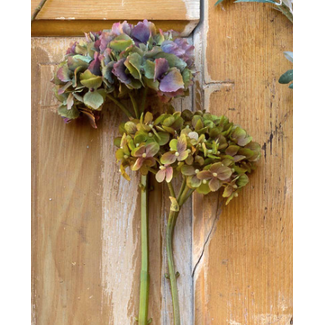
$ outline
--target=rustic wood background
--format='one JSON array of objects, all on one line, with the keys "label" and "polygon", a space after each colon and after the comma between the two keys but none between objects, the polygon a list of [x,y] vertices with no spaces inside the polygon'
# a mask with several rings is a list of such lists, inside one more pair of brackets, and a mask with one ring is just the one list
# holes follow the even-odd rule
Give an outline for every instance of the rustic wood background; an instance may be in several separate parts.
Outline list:
[{"label": "rustic wood background", "polygon": [[[186,36],[192,31],[197,24],[200,18],[200,0],[129,0],[112,0],[106,1],[94,0],[90,1],[80,0],[47,0],[45,5],[38,15],[36,20],[32,25],[32,36],[80,36],[89,31],[106,29],[118,20],[127,20],[134,23],[139,20],[147,19],[156,22],[157,25],[164,29],[172,28]],[[31,0],[31,12],[33,13],[40,0]]]},{"label": "rustic wood background", "polygon": [[[221,208],[219,197],[211,194],[204,198],[199,195],[186,205],[177,225],[176,264],[181,274],[179,280],[183,325],[247,325],[292,325],[292,91],[277,82],[279,76],[292,66],[283,56],[283,51],[292,50],[292,25],[284,16],[267,5],[257,4],[234,4],[230,1],[215,9],[214,1],[206,0],[201,3],[201,22],[190,36],[196,47],[198,73],[191,97],[177,101],[176,108],[203,108],[219,115],[224,114],[247,129],[263,147],[263,156],[249,186],[229,206]],[[75,37],[33,37],[32,42],[32,114],[33,158],[32,279],[32,324],[37,325],[110,325],[133,324],[137,311],[139,283],[140,247],[138,176],[133,175],[130,183],[121,178],[115,163],[112,141],[123,118],[115,107],[108,108],[95,131],[84,121],[65,125],[56,113],[57,103],[52,93],[50,80],[56,64],[63,59],[64,51]],[[150,263],[151,279],[149,316],[153,318],[153,324],[172,325],[169,285],[164,276],[166,265],[164,246],[164,229],[169,202],[167,188],[156,184],[150,195]],[[116,12],[116,20],[127,18],[125,10],[121,15]]]}]

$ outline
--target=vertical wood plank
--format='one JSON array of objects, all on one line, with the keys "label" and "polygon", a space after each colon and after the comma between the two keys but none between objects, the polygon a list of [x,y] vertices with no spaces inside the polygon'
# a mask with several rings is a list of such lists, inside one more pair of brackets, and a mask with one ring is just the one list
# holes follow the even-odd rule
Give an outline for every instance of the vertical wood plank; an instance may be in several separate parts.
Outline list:
[{"label": "vertical wood plank", "polygon": [[[131,172],[131,182],[124,180],[118,171],[113,140],[118,134],[118,125],[125,119],[115,107],[106,107],[96,130],[92,129],[87,121],[74,121],[66,126],[57,114],[57,102],[53,95],[51,80],[56,64],[62,60],[66,49],[73,38],[33,38],[32,43],[32,79],[33,91],[32,95],[33,145],[33,223],[32,227],[33,251],[32,289],[33,293],[33,325],[51,324],[55,325],[106,324],[113,325],[134,324],[134,319],[137,315],[140,271],[140,223],[138,183],[139,176]],[[167,325],[172,323],[172,310],[169,284],[164,275],[167,271],[167,265],[164,241],[166,221],[170,204],[167,188],[156,183],[151,179],[154,189],[149,195],[150,249],[150,273],[151,277],[149,315],[155,324]],[[175,243],[176,265],[182,275],[179,279],[180,301],[185,324],[192,324],[192,299],[193,293],[191,271],[191,234],[192,228],[191,205],[188,201],[179,217],[179,222],[176,228],[177,237]],[[175,101],[175,108],[180,110],[191,107],[192,96]]]},{"label": "vertical wood plank", "polygon": [[[252,176],[250,184],[244,189],[238,198],[222,209],[219,221],[215,222],[219,208],[210,195],[204,198],[196,195],[193,206],[193,257],[195,297],[195,324],[265,325],[274,323],[284,325],[290,324],[292,320],[292,91],[285,85],[278,84],[277,80],[282,73],[291,68],[291,64],[284,58],[283,51],[292,50],[292,25],[284,16],[267,5],[257,4],[234,4],[230,1],[217,8],[214,7],[214,0],[206,0],[203,5],[204,21],[195,32],[194,39],[198,55],[197,61],[201,75],[197,77],[196,90],[196,107],[205,109],[217,115],[225,114],[233,121],[241,125],[262,145],[263,155],[258,168]],[[201,256],[203,246],[205,251]]]}]

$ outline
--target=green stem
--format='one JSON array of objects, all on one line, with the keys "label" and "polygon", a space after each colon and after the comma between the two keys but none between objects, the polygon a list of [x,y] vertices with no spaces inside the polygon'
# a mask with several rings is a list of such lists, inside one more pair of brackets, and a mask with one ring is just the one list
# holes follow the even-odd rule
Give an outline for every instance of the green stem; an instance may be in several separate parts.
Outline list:
[{"label": "green stem", "polygon": [[35,9],[33,15],[31,17],[31,22],[33,22],[36,18],[38,14],[41,10],[45,4],[47,0],[42,0],[39,4]]},{"label": "green stem", "polygon": [[169,215],[168,220],[166,235],[167,258],[168,263],[169,277],[171,287],[172,301],[173,305],[173,309],[174,325],[180,325],[180,314],[178,294],[177,285],[177,280],[174,263],[173,252],[173,235],[175,224],[175,220],[180,212],[170,211]]},{"label": "green stem", "polygon": [[129,118],[133,116],[131,114],[127,109],[127,108],[114,97],[112,95],[108,94],[107,93],[107,97],[115,103]]},{"label": "green stem", "polygon": [[149,253],[148,242],[148,180],[147,176],[142,175],[141,178],[141,266],[140,289],[140,296],[139,315],[138,319],[139,325],[148,325],[148,312],[149,290],[149,261],[148,257]]},{"label": "green stem", "polygon": [[180,189],[177,200],[179,205],[179,211],[170,211],[168,219],[166,235],[167,257],[168,266],[171,289],[173,308],[174,325],[181,325],[180,318],[180,314],[178,293],[177,284],[177,279],[174,262],[173,249],[173,236],[176,223],[180,210],[183,205],[193,192],[194,190],[190,189],[186,184],[186,177],[184,177],[183,182]]},{"label": "green stem", "polygon": [[139,115],[138,106],[136,101],[134,97],[131,93],[132,92],[129,92],[129,96],[131,100],[133,107],[135,115],[135,118],[138,119],[139,119],[140,116]]},{"label": "green stem", "polygon": [[147,97],[148,89],[146,86],[144,89],[144,92],[141,104],[140,111],[140,115],[144,112],[145,108],[146,99]]},{"label": "green stem", "polygon": [[171,196],[176,198],[174,189],[171,183],[172,182],[167,182],[167,185],[169,189],[170,193]]}]

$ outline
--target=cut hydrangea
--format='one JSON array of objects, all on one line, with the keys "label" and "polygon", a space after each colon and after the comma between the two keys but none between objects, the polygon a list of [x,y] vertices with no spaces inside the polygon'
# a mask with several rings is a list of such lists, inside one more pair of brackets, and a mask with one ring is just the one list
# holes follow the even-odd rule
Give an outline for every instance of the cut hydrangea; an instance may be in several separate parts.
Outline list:
[{"label": "cut hydrangea", "polygon": [[[111,29],[98,32],[92,32],[85,34],[85,40],[81,42],[73,42],[67,50],[65,60],[60,63],[53,80],[57,97],[64,107],[68,105],[67,101],[68,95],[73,94],[73,108],[80,113],[66,116],[61,108],[60,115],[65,118],[73,119],[83,115],[82,109],[90,109],[90,114],[94,114],[93,110],[100,111],[106,101],[107,97],[122,98],[131,93],[136,93],[147,87],[151,92],[156,93],[163,102],[167,102],[176,97],[185,95],[192,84],[194,74],[193,55],[193,46],[185,39],[177,37],[177,33],[173,31],[164,32],[157,29],[154,23],[145,20],[134,25],[125,22],[113,24]],[[93,95],[89,95],[94,89],[100,92]]]}]

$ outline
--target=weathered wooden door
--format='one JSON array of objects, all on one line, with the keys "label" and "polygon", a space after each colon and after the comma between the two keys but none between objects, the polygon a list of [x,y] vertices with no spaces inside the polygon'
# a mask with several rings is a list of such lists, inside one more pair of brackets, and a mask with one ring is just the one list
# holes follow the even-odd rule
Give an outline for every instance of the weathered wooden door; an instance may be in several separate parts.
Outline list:
[{"label": "weathered wooden door", "polygon": [[[214,7],[214,1],[203,0],[200,18],[199,11],[199,1],[140,2],[118,0],[105,5],[99,2],[79,8],[78,1],[52,0],[40,15],[33,28],[33,35],[61,35],[61,37],[32,37],[32,91],[33,168],[32,281],[33,325],[135,324],[134,319],[137,313],[139,282],[140,249],[138,177],[134,175],[129,183],[121,178],[115,163],[113,140],[123,116],[113,106],[106,110],[96,131],[83,122],[65,125],[56,113],[56,101],[52,93],[50,81],[56,64],[61,61],[70,42],[79,38],[66,36],[86,31],[110,27],[112,21],[154,19],[158,26],[177,29],[194,41],[196,48],[198,73],[192,96],[177,102],[177,108],[205,109],[219,115],[224,114],[248,130],[253,137],[263,145],[263,156],[249,186],[243,191],[241,196],[221,211],[215,196],[202,197],[198,194],[183,210],[176,229],[178,236],[175,244],[177,267],[181,274],[179,281],[180,298],[184,325],[239,325],[290,324],[292,316],[292,91],[277,82],[278,77],[291,66],[283,57],[283,51],[292,49],[292,29],[286,18],[266,5],[234,4],[230,1],[218,9]],[[153,324],[172,325],[169,285],[164,276],[166,266],[163,237],[169,201],[166,188],[156,185],[150,195],[150,268],[151,276],[149,317],[153,317]],[[32,0],[32,6],[36,6],[37,1]],[[191,32],[200,19],[199,26]]]}]

